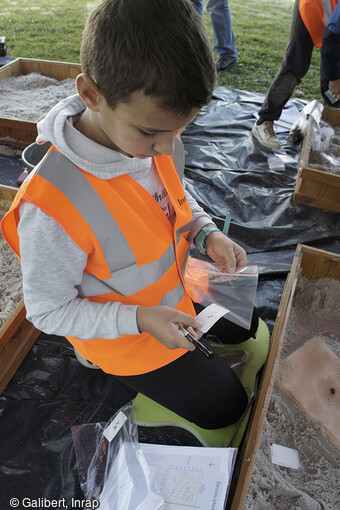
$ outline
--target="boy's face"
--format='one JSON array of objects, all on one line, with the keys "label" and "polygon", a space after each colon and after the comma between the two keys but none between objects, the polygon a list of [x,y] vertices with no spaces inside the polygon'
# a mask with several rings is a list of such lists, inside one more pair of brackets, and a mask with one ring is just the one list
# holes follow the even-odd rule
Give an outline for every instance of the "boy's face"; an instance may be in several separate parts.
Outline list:
[{"label": "boy's face", "polygon": [[145,96],[141,91],[133,93],[128,102],[118,104],[113,110],[107,106],[106,100],[102,96],[98,106],[98,111],[94,114],[96,127],[95,132],[96,141],[125,155],[142,159],[163,154],[170,155],[173,151],[174,139],[179,130],[187,124],[195,117],[199,110],[195,108],[186,116],[179,115],[175,112],[167,111],[159,107],[156,100],[149,96]]}]

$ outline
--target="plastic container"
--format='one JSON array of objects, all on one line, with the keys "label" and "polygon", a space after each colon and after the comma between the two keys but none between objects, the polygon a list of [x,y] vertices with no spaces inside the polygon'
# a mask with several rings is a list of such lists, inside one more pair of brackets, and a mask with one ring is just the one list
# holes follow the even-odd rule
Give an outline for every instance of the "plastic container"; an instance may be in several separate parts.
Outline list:
[{"label": "plastic container", "polygon": [[51,143],[47,142],[41,145],[34,142],[25,148],[22,154],[22,158],[25,164],[32,170],[41,160],[44,156],[51,145]]}]

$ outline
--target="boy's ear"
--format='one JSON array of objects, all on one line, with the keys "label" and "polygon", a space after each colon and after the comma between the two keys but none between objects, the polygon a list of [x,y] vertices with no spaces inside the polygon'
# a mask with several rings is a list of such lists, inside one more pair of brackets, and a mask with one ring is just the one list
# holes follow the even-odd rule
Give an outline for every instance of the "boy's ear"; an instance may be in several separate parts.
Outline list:
[{"label": "boy's ear", "polygon": [[91,76],[85,73],[82,73],[76,77],[76,84],[78,92],[87,107],[94,111],[98,111],[99,101],[100,103],[101,95],[98,86]]}]

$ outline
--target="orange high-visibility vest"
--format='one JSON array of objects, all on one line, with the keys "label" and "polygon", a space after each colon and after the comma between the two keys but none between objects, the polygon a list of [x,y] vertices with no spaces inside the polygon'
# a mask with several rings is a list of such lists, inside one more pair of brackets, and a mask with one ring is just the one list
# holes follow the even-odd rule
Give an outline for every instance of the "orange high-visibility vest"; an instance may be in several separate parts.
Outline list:
[{"label": "orange high-visibility vest", "polygon": [[[170,222],[160,206],[146,190],[128,175],[119,176],[109,180],[100,179],[80,169],[52,146],[49,151],[19,190],[10,209],[4,218],[1,227],[4,237],[20,258],[20,253],[17,227],[19,220],[19,207],[22,201],[28,201],[40,208],[56,220],[79,247],[89,255],[81,284],[78,289],[79,296],[97,302],[119,301],[124,304],[147,306],[166,305],[195,316],[193,304],[186,290],[183,278],[187,261],[189,245],[187,238],[192,218],[191,211],[171,156],[161,156],[154,158],[155,165],[175,210],[174,227]],[[126,335],[113,339],[95,339],[83,341],[72,337],[68,339],[78,352],[106,372],[118,375],[136,375],[160,368],[188,352],[183,349],[170,350],[146,332],[136,335]]]},{"label": "orange high-visibility vest", "polygon": [[299,0],[299,9],[301,17],[316,47],[322,47],[322,41],[325,28],[334,9],[338,1],[339,0]]}]

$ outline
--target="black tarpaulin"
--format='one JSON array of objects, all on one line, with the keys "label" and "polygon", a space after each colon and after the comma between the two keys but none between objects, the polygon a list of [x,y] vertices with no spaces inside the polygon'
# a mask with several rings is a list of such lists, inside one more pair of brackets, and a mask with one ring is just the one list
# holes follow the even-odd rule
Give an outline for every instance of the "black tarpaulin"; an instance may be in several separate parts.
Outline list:
[{"label": "black tarpaulin", "polygon": [[[265,149],[252,139],[251,129],[255,120],[253,115],[259,108],[264,96],[258,94],[217,87],[211,104],[204,108],[182,134],[186,152],[185,183],[190,192],[222,229],[226,211],[231,213],[230,237],[243,246],[248,254],[248,264],[258,264],[260,277],[256,301],[260,316],[272,330],[286,277],[298,242],[340,253],[340,215],[335,213],[297,204],[292,201],[301,147],[292,146],[288,141],[288,133],[278,135],[283,146],[279,152]],[[8,509],[10,498],[40,498],[61,499],[82,498],[71,436],[71,426],[100,421],[105,422],[124,404],[134,397],[133,393],[102,371],[86,369],[77,362],[71,347],[65,339],[42,334],[38,339],[0,399],[0,509]],[[21,162],[0,158],[0,176],[3,184],[14,184],[22,168]],[[282,170],[269,170],[268,158],[274,155],[285,164]],[[180,442],[174,431],[166,436],[165,442]],[[294,104],[300,108],[304,105],[296,100]]]}]

